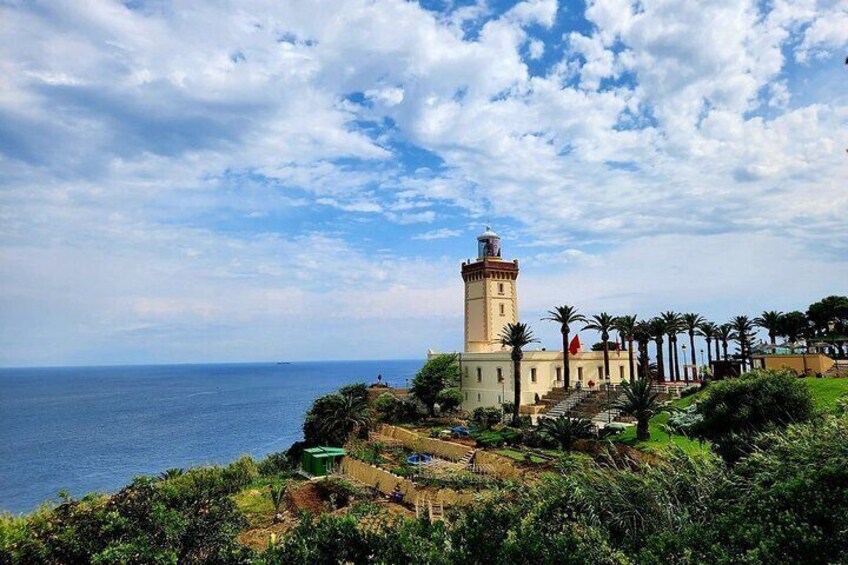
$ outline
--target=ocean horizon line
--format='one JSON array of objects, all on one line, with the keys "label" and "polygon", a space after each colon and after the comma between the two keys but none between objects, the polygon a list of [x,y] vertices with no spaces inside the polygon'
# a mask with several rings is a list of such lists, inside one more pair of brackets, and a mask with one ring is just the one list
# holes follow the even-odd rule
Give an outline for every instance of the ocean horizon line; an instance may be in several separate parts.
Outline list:
[{"label": "ocean horizon line", "polygon": [[410,357],[355,359],[330,359],[326,360],[308,359],[283,359],[267,361],[240,361],[206,362],[128,363],[100,364],[38,365],[0,365],[0,371],[11,370],[68,369],[83,369],[147,367],[189,367],[212,366],[235,366],[289,364],[353,363],[393,362],[400,361],[426,361],[426,356],[420,358]]}]

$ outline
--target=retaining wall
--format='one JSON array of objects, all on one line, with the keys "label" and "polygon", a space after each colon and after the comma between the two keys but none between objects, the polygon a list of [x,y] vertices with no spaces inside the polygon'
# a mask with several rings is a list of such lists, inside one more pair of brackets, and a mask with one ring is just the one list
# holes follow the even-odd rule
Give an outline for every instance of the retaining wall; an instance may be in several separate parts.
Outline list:
[{"label": "retaining wall", "polygon": [[407,448],[429,454],[440,458],[455,461],[457,461],[473,449],[468,446],[460,444],[422,436],[415,432],[402,428],[386,424],[384,424],[378,433],[398,440]]},{"label": "retaining wall", "polygon": [[418,487],[408,479],[395,475],[383,469],[349,457],[344,457],[341,462],[340,469],[343,474],[359,482],[376,488],[382,493],[388,495],[395,491],[395,486],[399,484],[399,491],[404,495],[404,502],[413,505],[418,497],[427,498],[435,502],[440,502],[446,506],[460,505],[467,504],[475,499],[475,493],[463,493],[448,489],[425,489]]}]

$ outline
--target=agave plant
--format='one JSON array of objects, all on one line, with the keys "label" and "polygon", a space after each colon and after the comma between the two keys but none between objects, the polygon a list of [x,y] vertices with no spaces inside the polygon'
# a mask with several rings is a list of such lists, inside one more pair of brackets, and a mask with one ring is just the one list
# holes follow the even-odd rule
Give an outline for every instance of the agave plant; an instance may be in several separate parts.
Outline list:
[{"label": "agave plant", "polygon": [[285,497],[286,488],[285,484],[279,483],[281,484],[274,484],[270,485],[269,493],[274,509],[274,523],[280,522],[279,521],[280,508]]},{"label": "agave plant", "polygon": [[543,419],[540,423],[538,429],[539,436],[545,440],[557,446],[564,451],[570,451],[576,439],[590,438],[595,435],[595,428],[590,420],[583,418],[570,418],[563,416],[555,419],[551,418]]}]

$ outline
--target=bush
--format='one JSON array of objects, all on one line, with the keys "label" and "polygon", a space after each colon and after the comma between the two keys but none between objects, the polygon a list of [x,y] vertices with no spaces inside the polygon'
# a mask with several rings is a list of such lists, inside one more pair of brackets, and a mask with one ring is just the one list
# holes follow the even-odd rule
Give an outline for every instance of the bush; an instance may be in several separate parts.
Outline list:
[{"label": "bush", "polygon": [[392,394],[388,392],[384,392],[374,401],[373,406],[379,421],[399,423],[412,421],[416,419],[418,415],[418,411],[415,405],[411,402],[400,400]]},{"label": "bush", "polygon": [[275,453],[271,453],[258,463],[258,471],[261,476],[270,477],[285,473],[292,472],[292,467],[289,459],[284,452],[277,452]]},{"label": "bush", "polygon": [[764,563],[844,563],[848,557],[848,538],[845,534],[845,525],[848,521],[848,419],[830,416],[822,422],[790,425],[786,430],[767,433],[757,438],[755,451],[736,465],[730,479],[713,503],[714,515],[711,528],[698,533],[697,538],[703,545],[703,562]]},{"label": "bush", "polygon": [[437,396],[437,402],[442,413],[451,412],[461,405],[464,397],[462,392],[457,388],[448,388],[441,390]]},{"label": "bush", "polygon": [[738,378],[725,380],[712,385],[706,397],[698,404],[698,412],[704,419],[692,427],[693,433],[713,441],[713,447],[726,461],[733,462],[751,451],[756,435],[762,432],[784,428],[791,423],[809,420],[814,414],[814,403],[806,384],[787,371],[757,370]]},{"label": "bush", "polygon": [[490,429],[495,425],[501,422],[504,413],[498,408],[494,407],[477,407],[472,414],[472,420],[478,430],[486,430]]},{"label": "bush", "polygon": [[460,377],[459,358],[455,353],[436,356],[428,360],[415,376],[412,383],[411,392],[420,402],[426,406],[429,414],[434,416],[434,406],[438,401],[439,394],[444,390],[458,386]]},{"label": "bush", "polygon": [[222,469],[222,481],[227,492],[234,493],[245,487],[253,481],[259,476],[259,469],[254,459],[250,455],[245,455]]}]

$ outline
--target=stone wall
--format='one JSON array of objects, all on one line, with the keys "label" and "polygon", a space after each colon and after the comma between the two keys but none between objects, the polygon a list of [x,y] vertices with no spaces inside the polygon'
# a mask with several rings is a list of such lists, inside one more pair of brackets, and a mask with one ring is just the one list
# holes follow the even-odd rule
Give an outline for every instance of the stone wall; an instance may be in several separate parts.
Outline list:
[{"label": "stone wall", "polygon": [[361,483],[375,488],[383,494],[388,495],[394,492],[397,485],[404,498],[405,503],[414,505],[418,498],[427,499],[449,506],[468,504],[478,496],[474,493],[465,493],[447,489],[425,489],[417,486],[409,480],[367,463],[345,456],[340,463],[340,471],[345,475]]},{"label": "stone wall", "polygon": [[504,479],[513,480],[519,478],[521,474],[520,470],[516,468],[510,459],[494,453],[485,451],[479,451],[475,454],[474,461],[475,464],[491,468],[498,477]]},{"label": "stone wall", "polygon": [[379,431],[380,434],[398,440],[406,447],[413,450],[433,455],[440,458],[454,461],[458,461],[472,449],[468,446],[460,444],[422,436],[416,432],[395,426],[384,424]]}]

